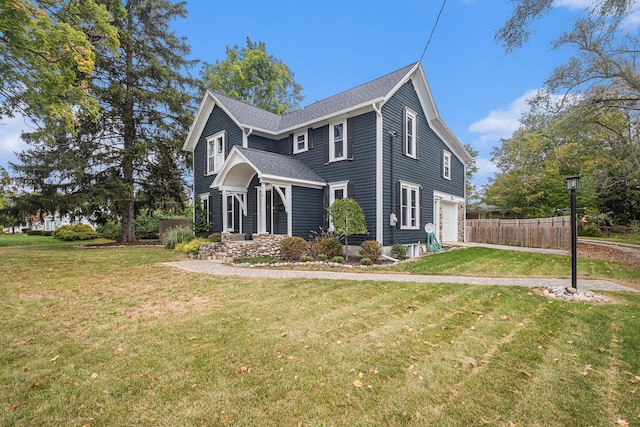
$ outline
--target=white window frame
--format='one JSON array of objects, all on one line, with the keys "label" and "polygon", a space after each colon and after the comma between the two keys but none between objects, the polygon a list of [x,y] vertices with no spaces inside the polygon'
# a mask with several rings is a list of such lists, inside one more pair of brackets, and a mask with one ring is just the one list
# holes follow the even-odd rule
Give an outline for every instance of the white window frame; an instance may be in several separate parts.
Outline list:
[{"label": "white window frame", "polygon": [[207,169],[206,174],[210,175],[218,173],[226,157],[226,148],[225,131],[222,131],[208,137],[207,138]]},{"label": "white window frame", "polygon": [[[404,152],[406,156],[413,158],[417,158],[417,113],[409,108],[407,107],[405,110],[405,118],[404,116],[405,124],[404,147]],[[412,122],[410,127],[408,121],[408,120],[411,118]]]},{"label": "white window frame", "polygon": [[451,180],[451,153],[445,150],[443,151],[442,170],[442,177],[448,180]]},{"label": "white window frame", "polygon": [[[418,159],[418,113],[407,107],[406,107],[404,111],[404,125],[405,129],[404,138],[404,152],[406,156],[414,159]],[[409,119],[411,119],[411,126],[409,126]]]},{"label": "white window frame", "polygon": [[206,219],[207,223],[211,223],[210,216],[211,216],[210,207],[210,193],[203,193],[199,195],[201,203],[201,209],[205,211],[206,213]]},{"label": "white window frame", "polygon": [[[329,183],[329,208],[336,200],[336,193],[337,191],[342,190],[343,192],[343,198],[348,198],[348,185],[349,181],[341,181],[339,182]],[[329,231],[334,229],[331,217],[329,217]]]},{"label": "white window frame", "polygon": [[[305,131],[303,132],[299,132],[294,134],[293,139],[293,153],[295,154],[304,152],[308,151],[308,141],[307,132]],[[299,149],[299,138],[302,137],[303,147]]]},{"label": "white window frame", "polygon": [[[416,184],[401,181],[400,186],[400,193],[398,196],[400,199],[400,211],[399,213],[400,229],[419,229],[420,227],[419,221],[420,219],[419,209],[420,211],[420,186]],[[406,190],[407,199],[403,196]]]},{"label": "white window frame", "polygon": [[[345,119],[344,121],[331,123],[329,127],[329,162],[333,162],[345,160],[347,159],[347,120]],[[335,127],[342,125],[342,155],[337,157],[335,148],[336,140],[334,139],[335,135]]]}]

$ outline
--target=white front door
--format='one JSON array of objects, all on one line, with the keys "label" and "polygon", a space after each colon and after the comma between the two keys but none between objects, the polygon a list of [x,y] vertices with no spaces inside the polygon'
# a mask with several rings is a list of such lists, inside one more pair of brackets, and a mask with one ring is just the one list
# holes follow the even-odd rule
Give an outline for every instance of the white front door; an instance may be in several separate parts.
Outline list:
[{"label": "white front door", "polygon": [[458,203],[449,203],[442,200],[442,241],[447,242],[454,242],[458,241]]}]

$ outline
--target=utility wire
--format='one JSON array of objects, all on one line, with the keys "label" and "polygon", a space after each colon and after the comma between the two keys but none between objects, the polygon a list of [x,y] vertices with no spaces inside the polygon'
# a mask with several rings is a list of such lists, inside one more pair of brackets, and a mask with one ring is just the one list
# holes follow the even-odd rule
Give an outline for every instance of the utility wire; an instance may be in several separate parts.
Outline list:
[{"label": "utility wire", "polygon": [[447,0],[443,0],[443,2],[440,10],[437,16],[437,18],[432,29],[431,33],[420,58],[420,62],[421,62],[426,52],[434,33],[439,21],[441,15],[446,4]]}]

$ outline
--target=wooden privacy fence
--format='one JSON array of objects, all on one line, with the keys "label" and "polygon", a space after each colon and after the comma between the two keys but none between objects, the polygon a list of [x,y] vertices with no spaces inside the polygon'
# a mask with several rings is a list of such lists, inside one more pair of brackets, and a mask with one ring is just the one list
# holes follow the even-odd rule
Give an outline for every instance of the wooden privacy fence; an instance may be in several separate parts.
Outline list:
[{"label": "wooden privacy fence", "polygon": [[526,247],[560,249],[570,249],[571,241],[571,216],[531,219],[508,220],[500,219],[474,219],[466,221],[467,241],[472,242]]},{"label": "wooden privacy fence", "polygon": [[161,239],[165,233],[169,230],[174,228],[181,227],[192,226],[192,220],[188,219],[161,219],[159,222],[159,235]]}]

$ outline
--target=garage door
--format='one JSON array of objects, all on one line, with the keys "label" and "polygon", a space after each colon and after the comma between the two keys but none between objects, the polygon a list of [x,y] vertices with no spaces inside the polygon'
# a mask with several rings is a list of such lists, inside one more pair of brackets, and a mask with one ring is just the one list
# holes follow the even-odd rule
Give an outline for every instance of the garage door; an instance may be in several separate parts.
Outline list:
[{"label": "garage door", "polygon": [[442,205],[443,214],[442,223],[442,240],[446,242],[454,242],[458,241],[458,203],[451,203],[443,202]]}]

